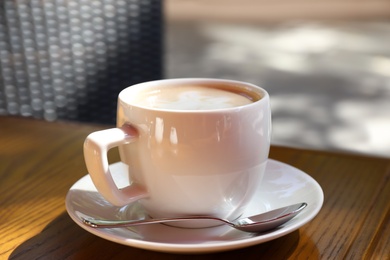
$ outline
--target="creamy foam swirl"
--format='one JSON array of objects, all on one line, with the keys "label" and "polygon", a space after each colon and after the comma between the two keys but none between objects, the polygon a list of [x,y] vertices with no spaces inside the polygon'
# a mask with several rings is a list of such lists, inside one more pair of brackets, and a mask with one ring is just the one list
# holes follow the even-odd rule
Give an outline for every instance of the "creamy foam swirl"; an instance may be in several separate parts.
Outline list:
[{"label": "creamy foam swirl", "polygon": [[227,90],[202,86],[192,85],[190,86],[186,86],[164,87],[150,91],[145,91],[137,94],[137,98],[133,100],[132,104],[153,108],[175,110],[210,110],[228,108],[246,105],[252,103],[253,101],[246,97],[237,93],[231,92]]}]

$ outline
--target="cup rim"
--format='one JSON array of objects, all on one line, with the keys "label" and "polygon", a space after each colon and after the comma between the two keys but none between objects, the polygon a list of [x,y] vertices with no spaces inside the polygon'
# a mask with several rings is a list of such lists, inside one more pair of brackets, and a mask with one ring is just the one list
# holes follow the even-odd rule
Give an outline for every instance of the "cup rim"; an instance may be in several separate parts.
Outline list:
[{"label": "cup rim", "polygon": [[[166,112],[183,113],[203,113],[224,112],[240,110],[244,108],[248,108],[259,105],[259,103],[263,103],[269,101],[269,95],[267,91],[263,88],[251,83],[242,81],[226,79],[208,78],[173,78],[169,79],[163,79],[150,81],[139,83],[129,86],[125,88],[119,93],[118,97],[118,101],[123,103],[129,106],[136,107],[147,110],[156,111]],[[225,83],[231,86],[239,86],[251,92],[257,92],[257,94],[261,95],[261,98],[249,104],[238,106],[226,108],[212,109],[190,110],[182,109],[177,109],[157,108],[133,104],[124,98],[124,95],[131,94],[131,92],[137,92],[141,88],[145,88],[145,86],[149,86],[151,88],[161,84],[177,84],[184,83],[182,84],[195,83],[208,83],[206,82],[217,83]]]}]

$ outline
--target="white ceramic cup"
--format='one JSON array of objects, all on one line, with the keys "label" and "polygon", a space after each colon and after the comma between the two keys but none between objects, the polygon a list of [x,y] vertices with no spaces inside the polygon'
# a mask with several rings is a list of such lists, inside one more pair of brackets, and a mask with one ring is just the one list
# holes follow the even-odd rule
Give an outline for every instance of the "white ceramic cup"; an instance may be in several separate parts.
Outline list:
[{"label": "white ceramic cup", "polygon": [[[270,146],[271,116],[268,92],[252,84],[237,81],[213,79],[194,79],[188,78],[153,81],[134,85],[125,89],[118,96],[117,127],[92,133],[86,139],[84,145],[84,155],[87,168],[94,184],[101,195],[113,205],[123,206],[138,200],[151,217],[174,217],[188,215],[211,215],[232,220],[240,216],[258,188],[265,170]],[[235,92],[254,97],[255,101],[247,105],[229,108],[202,110],[178,110],[153,108],[134,104],[136,99],[147,90],[159,91],[164,87],[197,84],[213,88],[228,88]],[[129,166],[130,186],[120,189],[115,184],[108,166],[107,151],[113,147],[119,147],[121,161]]]}]

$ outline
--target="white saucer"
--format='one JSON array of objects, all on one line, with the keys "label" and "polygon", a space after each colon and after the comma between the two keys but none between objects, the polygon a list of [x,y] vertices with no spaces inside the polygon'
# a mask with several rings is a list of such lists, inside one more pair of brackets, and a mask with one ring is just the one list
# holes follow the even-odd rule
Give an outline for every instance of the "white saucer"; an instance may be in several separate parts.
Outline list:
[{"label": "white saucer", "polygon": [[[71,187],[66,198],[66,208],[71,218],[81,227],[91,233],[111,241],[130,246],[151,250],[175,253],[205,253],[236,249],[258,244],[278,238],[296,230],[314,218],[321,209],[323,202],[323,192],[319,184],[307,174],[289,165],[273,160],[268,160],[266,172],[259,190],[242,216],[248,216],[258,214],[262,212],[295,203],[305,202],[309,204],[305,210],[293,219],[275,230],[265,233],[258,234],[239,231],[224,225],[210,228],[198,229],[188,229],[171,227],[161,224],[147,225],[129,228],[95,229],[84,225],[80,219],[84,214],[95,218],[106,219],[127,219],[144,218],[146,214],[140,204],[136,203],[123,207],[114,207],[100,196],[88,175],[84,176]],[[110,165],[116,182],[119,187],[128,185],[128,180],[126,180],[127,166],[121,162]]]}]

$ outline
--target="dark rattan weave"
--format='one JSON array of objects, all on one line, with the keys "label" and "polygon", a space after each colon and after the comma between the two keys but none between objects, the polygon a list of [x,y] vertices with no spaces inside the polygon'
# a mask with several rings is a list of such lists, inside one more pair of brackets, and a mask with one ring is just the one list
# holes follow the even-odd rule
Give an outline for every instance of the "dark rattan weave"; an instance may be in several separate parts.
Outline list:
[{"label": "dark rattan weave", "polygon": [[1,0],[0,5],[0,115],[14,115],[31,116],[51,121],[61,119],[101,123],[115,123],[117,96],[121,89],[135,83],[162,78],[162,1],[152,0]]}]

